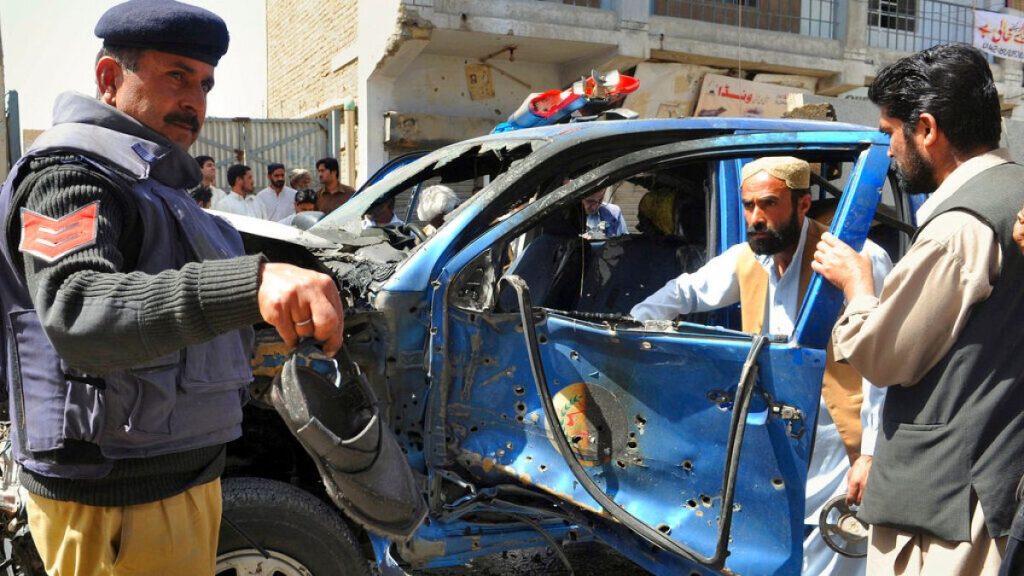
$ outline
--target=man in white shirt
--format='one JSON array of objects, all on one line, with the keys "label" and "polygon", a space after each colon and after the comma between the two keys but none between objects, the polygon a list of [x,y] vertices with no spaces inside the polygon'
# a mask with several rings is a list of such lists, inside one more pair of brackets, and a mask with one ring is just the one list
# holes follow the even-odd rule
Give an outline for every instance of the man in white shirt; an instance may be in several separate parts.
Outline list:
[{"label": "man in white shirt", "polygon": [[393,197],[378,205],[373,207],[363,216],[362,229],[402,226],[405,223],[394,213],[395,197]]},{"label": "man in white shirt", "polygon": [[267,214],[267,220],[279,221],[295,213],[294,204],[296,190],[285,185],[285,168],[283,164],[277,163],[270,163],[267,168],[268,181],[269,185],[265,188],[258,192],[257,196],[264,204]]},{"label": "man in white shirt", "polygon": [[211,193],[210,206],[214,206],[228,194],[215,186],[216,172],[216,165],[215,161],[212,157],[204,155],[194,157],[200,168],[202,176],[202,181],[201,186],[209,189]]},{"label": "man in white shirt", "polygon": [[[695,272],[679,276],[632,309],[631,315],[640,320],[672,319],[681,314],[707,311],[740,302],[744,331],[791,337],[800,304],[810,278],[814,247],[827,228],[805,216],[811,205],[809,165],[805,161],[791,157],[762,158],[744,166],[741,176],[741,190],[749,242],[732,247]],[[805,505],[804,575],[864,575],[864,560],[842,557],[827,547],[817,531],[818,517],[822,506],[834,496],[847,492],[849,500],[858,503],[867,479],[877,429],[878,409],[884,396],[847,366],[834,363],[829,354],[819,406],[814,447],[809,464]],[[868,240],[864,250],[872,262],[877,287],[893,265],[884,250]]]},{"label": "man in white shirt", "polygon": [[254,195],[254,183],[251,168],[244,165],[237,164],[230,167],[228,171],[228,181],[232,191],[223,199],[215,205],[214,209],[255,218],[266,219],[267,215],[264,204]]},{"label": "man in white shirt", "polygon": [[605,188],[602,189],[584,198],[581,202],[586,216],[584,236],[589,239],[596,239],[609,238],[628,234],[628,230],[620,207],[611,203],[604,202]]}]

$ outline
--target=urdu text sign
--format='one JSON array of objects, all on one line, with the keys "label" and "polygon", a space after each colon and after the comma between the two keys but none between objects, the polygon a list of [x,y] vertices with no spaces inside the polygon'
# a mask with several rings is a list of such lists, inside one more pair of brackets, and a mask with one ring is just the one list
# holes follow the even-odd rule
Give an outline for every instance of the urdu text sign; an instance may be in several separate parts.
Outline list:
[{"label": "urdu text sign", "polygon": [[998,57],[1016,60],[1024,62],[1024,18],[1017,17],[986,11],[974,10],[975,19],[973,45],[983,51]]}]

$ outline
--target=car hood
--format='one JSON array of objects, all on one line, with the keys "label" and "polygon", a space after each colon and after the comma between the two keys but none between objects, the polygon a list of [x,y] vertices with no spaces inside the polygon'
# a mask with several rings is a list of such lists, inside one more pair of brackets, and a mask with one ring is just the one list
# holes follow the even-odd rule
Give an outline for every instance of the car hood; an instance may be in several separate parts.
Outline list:
[{"label": "car hood", "polygon": [[346,307],[353,310],[372,309],[370,294],[393,274],[401,262],[407,258],[409,252],[392,247],[385,235],[355,235],[343,229],[328,228],[306,231],[274,222],[217,211],[210,211],[230,222],[241,233],[247,254],[262,253],[271,261],[288,263],[305,268],[320,270],[333,276],[347,299]]}]

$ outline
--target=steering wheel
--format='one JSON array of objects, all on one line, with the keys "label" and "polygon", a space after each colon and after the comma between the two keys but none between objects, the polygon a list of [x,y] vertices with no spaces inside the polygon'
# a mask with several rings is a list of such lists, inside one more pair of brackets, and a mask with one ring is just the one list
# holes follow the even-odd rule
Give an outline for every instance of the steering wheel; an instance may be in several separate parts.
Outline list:
[{"label": "steering wheel", "polygon": [[398,250],[402,250],[414,247],[424,241],[426,237],[422,230],[417,226],[413,224],[404,224],[396,226],[386,226],[379,229],[384,232],[388,239],[389,244]]},{"label": "steering wheel", "polygon": [[419,244],[425,242],[427,238],[427,236],[420,225],[415,223],[406,223],[399,227],[406,229],[410,234],[416,238],[416,244]]}]

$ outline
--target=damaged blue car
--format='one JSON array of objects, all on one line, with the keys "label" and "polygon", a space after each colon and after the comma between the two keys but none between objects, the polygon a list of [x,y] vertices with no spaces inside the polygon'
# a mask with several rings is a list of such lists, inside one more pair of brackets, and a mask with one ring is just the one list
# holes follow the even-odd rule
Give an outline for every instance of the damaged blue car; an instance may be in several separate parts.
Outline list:
[{"label": "damaged blue car", "polygon": [[[345,346],[336,358],[323,358],[311,344],[288,351],[271,327],[257,327],[256,372],[242,438],[230,445],[218,574],[390,574],[455,565],[507,550],[546,546],[558,552],[564,542],[599,540],[653,574],[798,574],[801,568],[805,485],[829,334],[841,306],[842,294],[814,274],[789,339],[742,333],[736,307],[664,321],[638,321],[629,316],[630,308],[673,278],[747,239],[738,182],[743,164],[764,155],[793,155],[811,162],[813,207],[836,236],[858,249],[869,235],[896,260],[910,243],[911,201],[888,184],[888,137],[871,128],[826,121],[703,118],[578,123],[502,133],[456,143],[398,167],[306,231],[235,218],[249,251],[333,274],[346,301]],[[581,199],[598,193],[621,208],[628,226],[626,235],[585,234]],[[450,186],[464,201],[435,228],[413,218],[420,191],[434,184]],[[363,216],[392,203],[402,225],[365,226]]]}]

